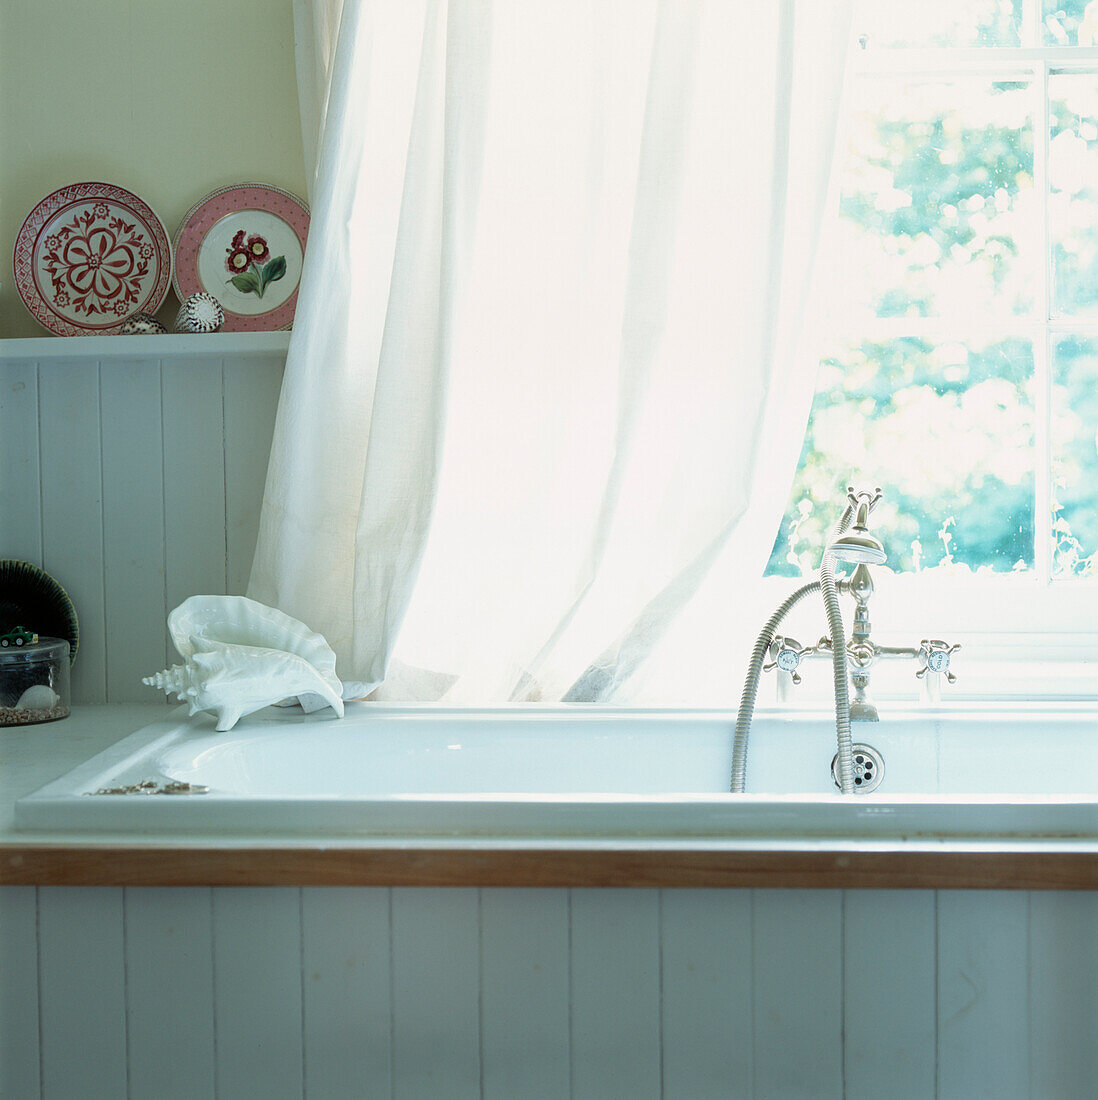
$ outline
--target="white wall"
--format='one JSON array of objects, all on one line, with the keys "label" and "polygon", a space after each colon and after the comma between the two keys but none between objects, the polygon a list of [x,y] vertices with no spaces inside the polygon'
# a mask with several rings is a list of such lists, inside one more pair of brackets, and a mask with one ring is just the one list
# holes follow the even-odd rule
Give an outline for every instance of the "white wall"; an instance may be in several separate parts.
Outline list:
[{"label": "white wall", "polygon": [[[4,0],[0,7],[0,334],[5,338],[43,335],[15,292],[11,270],[12,248],[22,221],[38,201],[57,188],[82,180],[105,180],[134,191],[156,211],[173,237],[185,212],[204,195],[221,186],[250,181],[270,183],[306,197],[293,53],[292,0],[24,0]],[[174,318],[175,300],[171,293],[161,319]]]},{"label": "white wall", "polygon": [[639,1100],[650,1097],[873,1098],[1080,1098],[1093,1096],[1098,1065],[1094,1026],[1098,997],[1098,897],[1090,893],[867,891],[114,888],[8,887],[0,891],[0,1093],[12,1098],[300,1098],[372,1097]]}]

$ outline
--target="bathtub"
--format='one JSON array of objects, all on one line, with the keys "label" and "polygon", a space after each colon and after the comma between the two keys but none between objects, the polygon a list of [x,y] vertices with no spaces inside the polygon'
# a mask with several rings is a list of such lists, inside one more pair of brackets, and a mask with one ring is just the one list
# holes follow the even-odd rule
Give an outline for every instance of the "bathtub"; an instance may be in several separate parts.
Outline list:
[{"label": "bathtub", "polygon": [[[841,797],[831,778],[835,725],[832,714],[759,710],[751,733],[746,794],[727,794],[734,712],[529,705],[476,710],[352,703],[341,721],[328,711],[306,716],[296,708],[271,708],[247,717],[230,733],[216,733],[208,715],[188,719],[181,707],[16,803],[16,826],[20,831],[105,832],[136,835],[237,833],[292,836],[385,837],[756,839],[1066,838],[1098,841],[1098,706],[1077,704],[897,710],[884,708],[881,722],[854,724],[854,741],[871,745],[883,761],[884,779],[874,792]],[[202,793],[95,793],[144,783],[155,792],[172,783],[207,789]]]}]

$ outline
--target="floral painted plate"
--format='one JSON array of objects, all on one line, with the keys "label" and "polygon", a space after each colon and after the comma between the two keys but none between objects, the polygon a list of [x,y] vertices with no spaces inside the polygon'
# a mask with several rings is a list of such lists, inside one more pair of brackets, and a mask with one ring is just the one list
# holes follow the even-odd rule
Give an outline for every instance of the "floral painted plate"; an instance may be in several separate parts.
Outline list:
[{"label": "floral painted plate", "polygon": [[16,287],[29,312],[46,328],[60,336],[118,332],[122,323],[137,312],[154,313],[163,302],[171,281],[171,248],[164,224],[144,201],[122,187],[100,182],[81,182],[62,187],[39,202],[26,218],[15,241],[13,263]]},{"label": "floral painted plate", "polygon": [[225,313],[224,331],[284,330],[292,325],[309,226],[309,209],[303,201],[287,191],[261,184],[241,184],[217,190],[204,197],[185,215],[174,241],[175,272],[174,287],[181,301],[195,293],[206,292],[218,299]]}]

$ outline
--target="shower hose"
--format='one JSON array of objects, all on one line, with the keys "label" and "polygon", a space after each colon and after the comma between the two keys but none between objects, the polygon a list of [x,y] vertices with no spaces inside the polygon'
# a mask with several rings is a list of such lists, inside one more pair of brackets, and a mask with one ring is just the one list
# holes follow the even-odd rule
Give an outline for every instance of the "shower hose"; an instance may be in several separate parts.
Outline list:
[{"label": "shower hose", "polygon": [[753,649],[737,715],[734,738],[730,789],[731,793],[744,793],[748,742],[763,664],[778,627],[788,612],[810,593],[820,591],[824,601],[832,647],[839,780],[842,794],[854,793],[846,640],[839,606],[831,544],[848,529],[855,513],[854,505],[848,504],[822,557],[819,579],[802,586],[789,596],[773,613],[758,636]]}]

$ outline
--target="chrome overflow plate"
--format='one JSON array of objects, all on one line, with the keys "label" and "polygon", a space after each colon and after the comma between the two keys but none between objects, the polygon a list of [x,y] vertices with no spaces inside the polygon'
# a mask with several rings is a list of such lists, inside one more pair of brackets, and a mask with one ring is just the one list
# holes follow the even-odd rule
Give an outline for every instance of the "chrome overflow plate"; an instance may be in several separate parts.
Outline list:
[{"label": "chrome overflow plate", "polygon": [[[875,749],[865,743],[852,744],[852,760],[854,775],[854,793],[859,794],[869,793],[877,788],[883,779],[885,769],[882,755]],[[838,766],[838,753],[832,759],[831,770],[833,779],[836,787],[841,789]]]}]

